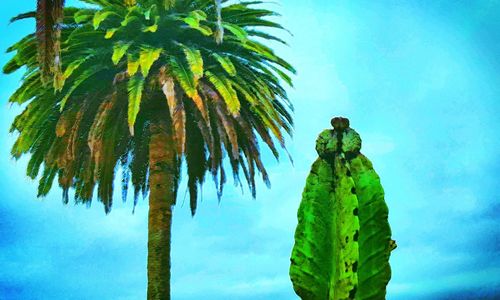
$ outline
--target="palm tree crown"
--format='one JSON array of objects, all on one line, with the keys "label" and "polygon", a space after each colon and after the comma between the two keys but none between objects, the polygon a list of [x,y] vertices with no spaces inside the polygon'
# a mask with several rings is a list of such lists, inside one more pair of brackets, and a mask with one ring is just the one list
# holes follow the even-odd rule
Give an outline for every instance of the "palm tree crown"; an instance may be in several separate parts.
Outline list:
[{"label": "palm tree crown", "polygon": [[178,180],[183,160],[187,168],[192,214],[196,210],[197,190],[208,171],[214,178],[220,197],[226,178],[223,163],[224,157],[228,158],[235,180],[241,171],[255,197],[255,173],[260,172],[267,184],[267,174],[260,157],[258,140],[262,140],[278,159],[275,141],[284,147],[283,131],[292,133],[291,105],[281,82],[291,85],[289,74],[295,72],[293,67],[258,40],[282,40],[266,32],[266,28],[283,28],[266,17],[277,15],[273,11],[253,7],[262,1],[250,1],[238,3],[221,0],[85,0],[92,8],[65,8],[61,29],[61,56],[65,63],[61,75],[46,83],[36,56],[37,46],[36,34],[28,35],[8,49],[16,53],[3,69],[6,74],[25,66],[22,84],[10,98],[11,102],[28,105],[14,121],[11,130],[20,134],[12,149],[12,155],[17,158],[26,153],[32,154],[26,171],[29,177],[36,178],[43,164],[43,171],[39,181],[39,197],[48,193],[56,176],[63,191],[63,199],[67,203],[69,189],[74,188],[76,202],[90,203],[96,186],[98,199],[104,203],[107,212],[111,209],[113,185],[117,164],[123,168],[123,193],[126,198],[128,182],[132,182],[136,196],[148,192],[149,152],[152,124],[162,123],[172,137],[176,163],[172,172]]}]

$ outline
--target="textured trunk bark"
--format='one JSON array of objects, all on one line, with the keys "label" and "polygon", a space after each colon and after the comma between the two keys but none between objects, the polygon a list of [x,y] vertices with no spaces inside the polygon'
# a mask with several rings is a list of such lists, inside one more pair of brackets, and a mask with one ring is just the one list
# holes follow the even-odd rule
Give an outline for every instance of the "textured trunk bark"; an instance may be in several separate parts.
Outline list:
[{"label": "textured trunk bark", "polygon": [[148,281],[147,300],[170,300],[170,268],[171,264],[170,260],[171,240],[172,207],[175,202],[176,192],[176,160],[172,136],[168,131],[164,123],[151,124],[151,135],[149,147],[150,168],[149,181],[150,190],[149,201],[148,238]]}]

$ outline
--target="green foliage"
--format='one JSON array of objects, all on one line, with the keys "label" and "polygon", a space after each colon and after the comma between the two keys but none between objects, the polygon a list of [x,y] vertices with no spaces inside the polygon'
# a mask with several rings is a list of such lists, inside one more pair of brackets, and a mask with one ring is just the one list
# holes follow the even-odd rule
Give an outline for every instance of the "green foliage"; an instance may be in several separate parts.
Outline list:
[{"label": "green foliage", "polygon": [[213,30],[208,26],[203,24],[202,21],[206,21],[207,17],[206,13],[200,10],[194,10],[196,11],[191,11],[186,17],[180,18],[185,23],[191,28],[199,31],[200,32],[205,36],[210,36],[213,34]]},{"label": "green foliage", "polygon": [[230,58],[226,56],[222,56],[216,53],[213,54],[213,55],[217,60],[220,64],[223,69],[231,76],[235,76],[236,74],[236,69],[232,62],[231,62]]},{"label": "green foliage", "polygon": [[183,49],[185,54],[186,60],[189,66],[190,70],[193,75],[194,80],[196,81],[203,76],[203,59],[200,50],[193,49],[189,47],[184,46],[182,47]]},{"label": "green foliage", "polygon": [[128,59],[127,64],[127,75],[129,76],[133,76],[138,72],[140,65],[140,58],[135,56],[136,55],[131,55],[129,54],[127,58]]},{"label": "green foliage", "polygon": [[69,86],[67,85],[68,89],[64,92],[60,102],[60,110],[63,111],[67,101],[78,88],[86,81],[98,72],[100,71],[98,67],[97,66],[93,66],[83,70],[75,80],[70,83],[73,85]]},{"label": "green foliage", "polygon": [[213,85],[218,92],[222,97],[224,99],[228,109],[233,115],[238,115],[241,106],[236,92],[228,79],[222,75],[217,75],[207,71],[206,75],[208,79]]},{"label": "green foliage", "polygon": [[187,96],[192,99],[199,104],[200,100],[199,94],[197,88],[197,82],[195,79],[194,74],[187,68],[183,62],[178,60],[174,57],[171,57],[170,62],[170,69],[172,73],[184,91]]},{"label": "green foliage", "polygon": [[[234,3],[227,1],[197,0],[189,1],[155,0],[84,0],[91,8],[65,8],[57,41],[64,64],[59,77],[52,79],[41,76],[40,70],[47,68],[37,60],[38,35],[29,34],[7,50],[14,54],[3,68],[4,73],[24,72],[20,87],[13,93],[8,101],[26,105],[26,109],[15,120],[11,130],[19,134],[11,152],[17,158],[25,154],[31,155],[27,175],[40,181],[40,196],[46,195],[56,178],[67,199],[68,189],[74,189],[76,202],[89,203],[95,193],[108,212],[112,203],[112,185],[117,164],[131,180],[136,198],[148,192],[148,181],[150,124],[155,120],[163,120],[172,128],[179,165],[183,160],[187,167],[192,211],[196,210],[197,192],[207,172],[211,173],[221,195],[226,178],[224,159],[228,159],[236,180],[243,174],[254,195],[255,191],[255,176],[260,173],[267,183],[268,177],[260,156],[258,140],[262,139],[277,158],[276,142],[284,147],[283,131],[291,133],[291,106],[283,86],[291,83],[289,76],[296,71],[269,48],[253,39],[262,36],[278,40],[264,29],[277,26],[263,19],[277,14],[258,8],[260,1]],[[48,51],[55,40],[47,38],[42,46]],[[17,16],[16,20],[33,17],[33,12]]]},{"label": "green foliage", "polygon": [[152,66],[159,58],[161,54],[162,50],[161,48],[145,48],[140,51],[140,53],[139,62],[141,67],[141,71],[144,77],[147,77]]},{"label": "green foliage", "polygon": [[115,65],[119,63],[119,62],[123,57],[126,53],[128,49],[131,45],[130,43],[118,43],[114,45],[113,50],[112,60]]},{"label": "green foliage", "polygon": [[134,127],[137,116],[139,112],[142,96],[144,85],[144,78],[139,75],[134,75],[128,82],[129,103],[128,108],[128,123],[130,132],[133,137],[134,134]]},{"label": "green foliage", "polygon": [[101,23],[109,17],[114,14],[115,15],[117,15],[114,11],[110,10],[102,10],[104,11],[99,11],[94,14],[93,23],[93,25],[94,29],[98,29]]},{"label": "green foliage", "polygon": [[335,130],[326,130],[319,135],[316,148],[320,156],[314,163],[306,183],[298,213],[298,223],[295,235],[295,243],[291,258],[290,276],[296,293],[303,299],[385,299],[386,286],[391,276],[389,258],[391,250],[391,232],[388,221],[388,210],[384,200],[384,193],[379,178],[368,159],[360,153],[361,140],[356,132],[349,128],[335,128]]}]

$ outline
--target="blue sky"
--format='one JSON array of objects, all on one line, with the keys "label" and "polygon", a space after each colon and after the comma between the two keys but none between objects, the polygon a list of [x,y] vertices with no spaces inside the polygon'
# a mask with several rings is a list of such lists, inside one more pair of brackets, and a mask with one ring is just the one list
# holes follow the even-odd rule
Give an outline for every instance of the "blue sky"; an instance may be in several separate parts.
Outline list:
[{"label": "blue sky", "polygon": [[[314,142],[319,132],[328,127],[330,118],[339,115],[347,116],[363,139],[362,151],[372,160],[385,188],[393,235],[399,245],[391,257],[393,277],[388,287],[387,299],[500,299],[500,205],[498,191],[500,166],[498,133],[500,126],[500,2],[495,0],[447,1],[312,1],[286,0],[272,7],[284,14],[280,20],[295,36],[286,37],[292,47],[275,48],[299,69],[290,96],[295,105],[296,130],[288,147],[295,160],[294,166],[284,160],[277,164],[266,151],[265,156],[273,186],[269,191],[261,181],[256,201],[229,183],[220,205],[210,182],[204,187],[203,198],[195,218],[191,218],[188,205],[182,205],[185,188],[181,187],[180,198],[174,214],[172,260],[172,299],[296,299],[288,277],[289,258],[296,224],[296,214],[306,176],[315,157]],[[146,289],[147,201],[140,201],[133,215],[131,202],[116,202],[110,215],[105,215],[102,205],[95,203],[89,208],[62,204],[60,191],[55,189],[43,200],[36,199],[36,183],[25,176],[26,159],[15,161],[8,154],[15,137],[7,130],[20,107],[7,105],[7,98],[19,84],[20,74],[0,77],[0,96],[4,104],[0,110],[0,299],[144,299]],[[5,2],[0,13],[1,50],[32,30],[33,24],[24,22],[8,25],[8,17],[34,8],[35,0]],[[10,55],[1,54],[2,66]]]}]

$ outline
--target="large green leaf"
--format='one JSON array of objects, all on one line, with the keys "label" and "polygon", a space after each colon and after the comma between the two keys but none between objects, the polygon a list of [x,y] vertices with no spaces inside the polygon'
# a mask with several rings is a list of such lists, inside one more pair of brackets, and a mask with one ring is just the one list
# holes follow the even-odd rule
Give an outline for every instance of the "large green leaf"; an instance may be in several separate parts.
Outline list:
[{"label": "large green leaf", "polygon": [[241,107],[241,104],[238,98],[238,96],[231,83],[227,78],[222,75],[217,75],[211,72],[207,71],[206,76],[208,79],[223,98],[226,104],[229,111],[234,115],[238,115]]},{"label": "large green leaf", "polygon": [[[93,23],[94,29],[98,29],[101,23],[105,20],[110,16],[112,15],[116,15],[118,16],[120,15],[115,12],[110,10],[102,10],[104,11],[99,11],[94,14]],[[82,21],[82,18],[78,18],[78,21]]]},{"label": "large green leaf", "polygon": [[192,99],[197,108],[201,113],[204,119],[208,121],[208,114],[202,99],[199,94],[197,88],[198,83],[193,74],[187,66],[185,66],[183,62],[177,60],[172,56],[169,62],[170,70],[186,95]]},{"label": "large green leaf", "polygon": [[212,29],[209,27],[205,25],[200,24],[200,22],[206,20],[207,16],[203,11],[193,11],[186,17],[180,19],[183,21],[191,28],[200,31],[203,35],[208,36],[212,35],[213,33]]},{"label": "large green leaf", "polygon": [[143,77],[139,75],[135,75],[129,80],[128,85],[129,102],[128,105],[128,122],[130,134],[133,136],[134,134],[134,127],[136,119],[140,109],[140,104],[142,99],[142,95],[145,81]]},{"label": "large green leaf", "polygon": [[161,48],[145,48],[141,50],[139,60],[141,68],[141,71],[144,77],[147,77],[152,66],[159,58],[161,54],[162,50]]},{"label": "large green leaf", "polygon": [[185,56],[186,60],[193,75],[194,80],[196,81],[202,77],[204,68],[203,65],[203,59],[200,50],[194,49],[186,46],[182,46]]},{"label": "large green leaf", "polygon": [[361,141],[358,134],[352,129],[348,129],[339,136],[332,130],[323,131],[318,140],[317,147],[320,156],[313,165],[306,183],[298,213],[298,224],[295,235],[295,243],[291,258],[290,276],[296,293],[303,299],[333,300],[340,299],[384,299],[387,285],[391,275],[389,263],[391,233],[388,221],[388,210],[384,200],[384,193],[379,178],[368,159],[359,152]]},{"label": "large green leaf", "polygon": [[119,62],[122,58],[127,52],[127,51],[131,45],[131,43],[118,43],[114,45],[113,44],[113,49],[112,60],[115,65],[119,63]]},{"label": "large green leaf", "polygon": [[236,70],[234,65],[228,56],[222,56],[216,53],[211,54],[214,56],[224,70],[231,76],[236,76]]},{"label": "large green leaf", "polygon": [[192,73],[182,62],[178,60],[174,57],[171,57],[169,62],[170,64],[170,68],[173,74],[181,86],[186,95],[191,98],[195,97],[199,97],[197,89],[197,83]]}]

